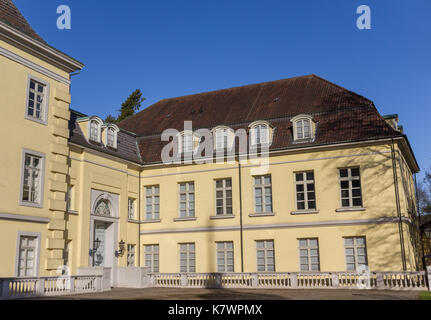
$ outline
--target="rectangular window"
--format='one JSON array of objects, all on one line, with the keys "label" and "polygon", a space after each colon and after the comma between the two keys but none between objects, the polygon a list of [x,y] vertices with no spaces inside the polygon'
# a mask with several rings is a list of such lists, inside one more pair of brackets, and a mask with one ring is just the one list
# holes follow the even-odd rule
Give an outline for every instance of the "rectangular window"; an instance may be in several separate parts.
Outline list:
[{"label": "rectangular window", "polygon": [[305,210],[316,209],[315,188],[314,175],[313,170],[309,172],[305,172],[295,173],[296,195],[297,210]]},{"label": "rectangular window", "polygon": [[159,214],[160,206],[160,202],[159,204],[160,198],[159,185],[154,185],[156,186],[151,186],[145,187],[146,206],[145,217],[146,220],[155,220],[159,219],[160,215]]},{"label": "rectangular window", "polygon": [[24,156],[23,181],[22,182],[22,194],[21,199],[23,203],[41,204],[42,192],[41,193],[42,181],[42,173],[43,157],[34,155],[33,154],[25,153]]},{"label": "rectangular window", "polygon": [[195,203],[194,186],[194,182],[188,182],[184,183],[180,183],[179,186],[179,209],[180,217],[194,217],[195,215]]},{"label": "rectangular window", "polygon": [[254,176],[254,185],[255,207],[255,213],[272,213],[272,196],[271,177],[269,174],[264,176]]},{"label": "rectangular window", "polygon": [[136,199],[128,198],[128,219],[132,220],[134,219],[135,205],[135,200]]},{"label": "rectangular window", "polygon": [[45,121],[46,103],[46,85],[31,78],[29,81],[27,109],[27,114],[26,112],[27,117],[32,118],[38,120]]},{"label": "rectangular window", "polygon": [[228,147],[228,141],[229,133],[227,129],[217,129],[216,132],[216,148],[219,149],[227,149]]},{"label": "rectangular window", "polygon": [[180,272],[196,272],[195,261],[195,244],[193,243],[184,243],[179,245],[180,247]]},{"label": "rectangular window", "polygon": [[20,236],[19,241],[18,273],[18,277],[36,277],[37,250],[37,246],[38,238],[34,236]]},{"label": "rectangular window", "polygon": [[152,245],[146,245],[144,246],[145,258],[145,265],[149,270],[150,273],[158,273],[159,271],[159,246],[158,244],[154,244]]},{"label": "rectangular window", "polygon": [[132,267],[135,266],[135,245],[133,244],[128,244],[127,249],[127,265],[128,267]]},{"label": "rectangular window", "polygon": [[221,179],[215,181],[216,187],[215,191],[216,193],[216,215],[232,215],[232,183],[231,179]]},{"label": "rectangular window", "polygon": [[275,262],[274,245],[274,241],[272,240],[263,240],[261,241],[256,241],[257,249],[257,270],[258,272],[263,271],[270,271],[274,272],[275,270]]},{"label": "rectangular window", "polygon": [[299,242],[300,264],[300,271],[319,271],[320,269],[319,254],[319,250],[318,239],[300,239]]},{"label": "rectangular window", "polygon": [[74,195],[74,186],[70,185],[67,190],[66,197],[66,205],[67,211],[73,211],[74,209],[74,205],[73,201]]},{"label": "rectangular window", "polygon": [[234,259],[233,242],[218,242],[216,243],[217,253],[217,257],[216,255],[217,263],[217,272],[234,272]]},{"label": "rectangular window", "polygon": [[344,237],[345,253],[346,265],[347,271],[355,271],[358,267],[363,266],[368,266],[367,257],[366,242],[365,237]]},{"label": "rectangular window", "polygon": [[340,178],[341,197],[341,201],[342,207],[362,207],[361,183],[360,180],[360,171],[359,166],[355,168],[345,168],[339,170]]}]

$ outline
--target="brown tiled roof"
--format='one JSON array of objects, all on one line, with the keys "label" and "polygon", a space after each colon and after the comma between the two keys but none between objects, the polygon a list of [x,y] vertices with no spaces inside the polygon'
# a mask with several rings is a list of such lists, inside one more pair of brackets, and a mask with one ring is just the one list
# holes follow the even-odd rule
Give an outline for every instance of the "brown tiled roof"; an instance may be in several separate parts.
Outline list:
[{"label": "brown tiled roof", "polygon": [[[138,141],[142,160],[146,163],[159,162],[162,148],[167,142],[161,142],[160,134],[166,129],[172,128],[182,131],[184,127],[184,121],[189,120],[193,122],[193,130],[200,128],[212,128],[218,125],[227,125],[234,129],[247,128],[250,123],[257,120],[267,120],[274,128],[273,140],[270,150],[275,150],[307,146],[339,143],[398,136],[402,135],[387,124],[378,112],[370,100],[332,83],[315,75],[299,77],[221,90],[162,100],[154,104],[135,115],[121,122],[119,126],[138,135]],[[292,131],[290,119],[295,116],[303,113],[312,115],[317,124],[315,141],[298,144],[292,142]]]},{"label": "brown tiled roof", "polygon": [[133,134],[125,132],[121,129],[118,133],[117,140],[117,149],[109,148],[102,144],[95,143],[88,141],[79,126],[76,125],[76,119],[84,115],[71,110],[71,117],[69,121],[69,125],[70,135],[69,141],[76,144],[113,156],[136,163],[142,163],[139,157],[139,153],[136,141],[136,138]]},{"label": "brown tiled roof", "polygon": [[0,21],[3,22],[29,36],[34,39],[46,44],[46,43],[33,29],[29,24],[15,5],[12,0],[0,0]]}]

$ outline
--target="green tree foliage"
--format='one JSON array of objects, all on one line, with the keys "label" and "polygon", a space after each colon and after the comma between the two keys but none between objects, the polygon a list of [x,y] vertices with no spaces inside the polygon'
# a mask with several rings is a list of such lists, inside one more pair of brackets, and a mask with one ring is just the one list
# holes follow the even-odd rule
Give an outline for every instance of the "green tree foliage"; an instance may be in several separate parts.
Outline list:
[{"label": "green tree foliage", "polygon": [[418,183],[418,189],[417,187],[418,197],[418,203],[419,209],[421,214],[431,214],[431,171],[427,171],[426,170],[424,179]]},{"label": "green tree foliage", "polygon": [[122,103],[121,108],[119,111],[119,114],[116,119],[114,116],[110,115],[107,116],[105,120],[106,123],[117,123],[133,115],[138,111],[141,106],[141,104],[145,99],[146,98],[142,97],[142,93],[139,88],[135,90],[135,91],[131,93],[127,99]]}]

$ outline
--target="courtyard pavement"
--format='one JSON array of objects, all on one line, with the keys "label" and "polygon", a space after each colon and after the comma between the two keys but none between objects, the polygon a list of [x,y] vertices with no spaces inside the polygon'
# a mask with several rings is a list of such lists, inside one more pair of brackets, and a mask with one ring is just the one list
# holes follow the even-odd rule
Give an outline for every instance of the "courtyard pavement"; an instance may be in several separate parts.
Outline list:
[{"label": "courtyard pavement", "polygon": [[371,290],[340,290],[308,289],[302,290],[288,289],[192,289],[170,288],[151,288],[141,289],[119,288],[114,288],[110,291],[97,293],[65,296],[49,297],[37,298],[45,300],[146,300],[414,300],[419,299],[419,291],[393,291]]}]

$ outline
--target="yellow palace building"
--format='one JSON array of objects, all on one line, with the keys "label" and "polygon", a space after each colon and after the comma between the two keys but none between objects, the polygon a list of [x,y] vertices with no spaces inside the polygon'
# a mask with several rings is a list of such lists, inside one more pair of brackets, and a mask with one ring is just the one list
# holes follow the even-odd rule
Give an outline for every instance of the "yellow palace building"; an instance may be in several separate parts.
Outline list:
[{"label": "yellow palace building", "polygon": [[[88,116],[70,109],[70,74],[83,68],[83,64],[50,46],[31,28],[10,0],[0,0],[0,219],[0,277],[32,277],[54,275],[68,267],[70,274],[110,267],[113,285],[119,268],[144,267],[151,273],[353,271],[364,265],[375,271],[413,271],[422,269],[413,175],[419,171],[413,152],[396,115],[381,116],[372,101],[315,75],[311,75],[162,100],[116,125],[105,123],[97,116]],[[205,153],[204,161],[194,161],[203,141],[211,142],[211,152]],[[177,133],[166,139],[166,129]],[[163,157],[173,158],[177,159],[167,163]]]}]

